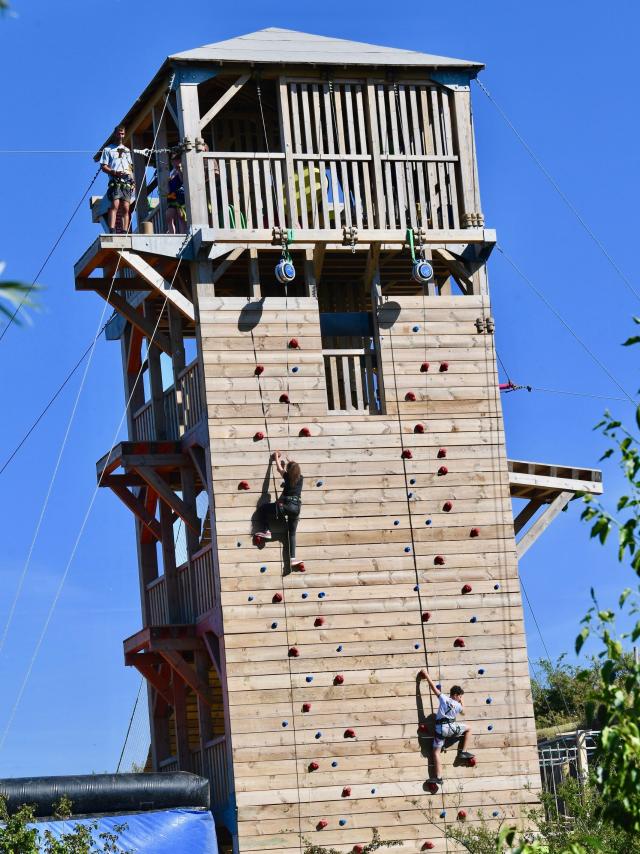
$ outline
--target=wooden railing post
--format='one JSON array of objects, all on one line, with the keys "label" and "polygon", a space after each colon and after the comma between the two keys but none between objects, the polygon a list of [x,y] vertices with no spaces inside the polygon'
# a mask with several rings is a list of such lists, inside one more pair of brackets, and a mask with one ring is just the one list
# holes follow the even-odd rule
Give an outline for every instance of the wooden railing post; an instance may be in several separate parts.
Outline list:
[{"label": "wooden railing post", "polygon": [[481,207],[478,180],[474,133],[472,122],[470,87],[459,87],[453,93],[453,126],[457,141],[459,161],[457,170],[460,177],[458,197],[461,207],[460,223],[462,228],[480,227],[484,225],[484,218]]}]

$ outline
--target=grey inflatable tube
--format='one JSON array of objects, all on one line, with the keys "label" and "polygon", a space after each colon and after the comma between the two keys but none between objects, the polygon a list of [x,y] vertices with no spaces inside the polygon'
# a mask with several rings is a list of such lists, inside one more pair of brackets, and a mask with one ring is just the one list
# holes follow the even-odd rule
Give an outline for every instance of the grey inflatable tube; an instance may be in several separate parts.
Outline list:
[{"label": "grey inflatable tube", "polygon": [[10,814],[23,804],[35,805],[36,817],[49,817],[53,815],[56,803],[64,796],[71,799],[73,816],[149,811],[183,807],[195,807],[210,808],[209,781],[205,778],[185,772],[170,773],[148,773],[106,774],[0,779],[0,794],[6,798]]}]

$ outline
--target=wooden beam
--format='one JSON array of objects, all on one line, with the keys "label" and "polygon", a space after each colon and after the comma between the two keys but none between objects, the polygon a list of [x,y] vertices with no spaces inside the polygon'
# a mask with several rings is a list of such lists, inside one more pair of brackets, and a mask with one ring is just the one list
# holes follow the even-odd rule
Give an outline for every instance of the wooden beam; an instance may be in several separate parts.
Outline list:
[{"label": "wooden beam", "polygon": [[314,251],[313,249],[305,249],[305,255],[304,270],[305,280],[306,296],[317,299],[317,282],[315,274]]},{"label": "wooden beam", "polygon": [[136,667],[141,674],[153,687],[156,691],[165,701],[168,705],[173,706],[173,698],[169,681],[165,678],[156,670],[154,665],[145,661],[147,657],[144,653],[140,653],[133,656],[128,656],[125,660],[127,665]]},{"label": "wooden beam", "polygon": [[168,355],[172,355],[171,345],[168,337],[163,333],[155,329],[155,325],[149,321],[138,311],[123,298],[112,289],[110,293],[107,288],[95,288],[96,292],[101,296],[114,308],[145,336],[149,341],[153,341],[153,344]]},{"label": "wooden beam", "polygon": [[161,654],[166,661],[182,680],[186,684],[204,700],[210,707],[213,703],[208,684],[204,682],[196,671],[183,657],[178,651],[172,650],[161,650]]},{"label": "wooden beam", "polygon": [[368,253],[363,281],[367,291],[371,286],[374,275],[378,271],[380,255],[380,242],[371,243]]},{"label": "wooden beam", "polygon": [[143,503],[124,486],[120,486],[111,484],[110,487],[114,493],[154,536],[158,541],[162,540],[161,532],[159,523],[155,517],[149,513]]},{"label": "wooden beam", "polygon": [[517,554],[519,560],[523,556],[548,526],[567,505],[574,495],[574,493],[569,491],[563,491],[551,502],[541,516],[535,521],[531,527],[524,535],[517,544]]},{"label": "wooden beam", "polygon": [[322,273],[326,249],[326,245],[323,243],[317,243],[313,249],[313,267],[316,284],[321,280]]},{"label": "wooden beam", "polygon": [[446,265],[449,270],[458,281],[465,291],[467,295],[473,294],[474,289],[470,271],[466,267],[463,262],[457,255],[442,247],[433,248],[433,254],[438,256]]},{"label": "wooden beam", "polygon": [[230,251],[226,258],[221,262],[213,273],[211,281],[214,286],[218,281],[226,272],[234,261],[240,257],[244,251],[245,247],[236,247]]},{"label": "wooden beam", "polygon": [[192,322],[196,321],[193,303],[177,290],[153,267],[138,254],[125,250],[119,250],[118,254],[127,265],[134,270],[158,293],[163,296],[188,319]]},{"label": "wooden beam", "polygon": [[258,252],[256,248],[249,248],[249,284],[250,296],[252,300],[260,300],[261,296],[261,288],[258,258]]},{"label": "wooden beam", "polygon": [[514,533],[517,535],[538,510],[545,502],[535,499],[531,499],[520,512],[514,521]]},{"label": "wooden beam", "polygon": [[153,468],[141,466],[136,468],[136,470],[166,504],[179,515],[187,525],[199,535],[201,527],[200,520],[183,501],[175,493]]},{"label": "wooden beam", "polygon": [[250,78],[250,74],[242,74],[229,88],[214,104],[204,115],[200,120],[200,131],[202,132],[204,129],[212,120],[241,89],[247,83]]}]

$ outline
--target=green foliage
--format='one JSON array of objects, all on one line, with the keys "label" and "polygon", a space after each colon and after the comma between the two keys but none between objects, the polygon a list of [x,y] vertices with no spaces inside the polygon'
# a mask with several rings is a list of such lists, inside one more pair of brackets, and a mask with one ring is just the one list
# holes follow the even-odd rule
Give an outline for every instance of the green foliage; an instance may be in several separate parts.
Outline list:
[{"label": "green foliage", "polygon": [[[23,315],[25,309],[29,308],[36,309],[38,305],[36,300],[30,295],[35,291],[39,290],[39,287],[35,285],[29,285],[16,281],[0,281],[0,314],[9,319],[13,317],[16,307],[20,305]],[[16,314],[13,322],[21,326],[20,315]],[[5,263],[0,261],[0,275],[4,271]],[[0,0],[0,13],[4,7],[2,5],[3,0]]]},{"label": "green foliage", "polygon": [[[35,811],[33,806],[23,805],[17,811],[10,815],[4,798],[0,795],[0,854],[97,854],[101,852],[108,854],[135,854],[119,846],[119,837],[127,828],[126,824],[116,825],[113,832],[99,832],[97,819],[85,824],[74,823],[58,840],[49,829],[40,835],[36,827],[27,827],[35,821]],[[61,821],[70,821],[72,803],[64,796],[56,806],[54,818]]]},{"label": "green foliage", "polygon": [[[383,847],[396,847],[403,846],[403,841],[399,840],[385,840],[381,839],[377,828],[372,828],[372,838],[371,842],[363,846],[363,854],[369,854]],[[313,844],[307,838],[303,837],[304,846],[304,854],[343,854],[343,852],[336,849]]]},{"label": "green foliage", "polygon": [[537,676],[532,679],[532,692],[536,725],[539,729],[567,725],[580,728],[591,728],[597,726],[597,719],[588,713],[589,703],[598,680],[599,667],[595,662],[590,669],[586,671],[579,667],[570,665],[564,661],[564,654],[555,662],[544,658],[536,662]]}]

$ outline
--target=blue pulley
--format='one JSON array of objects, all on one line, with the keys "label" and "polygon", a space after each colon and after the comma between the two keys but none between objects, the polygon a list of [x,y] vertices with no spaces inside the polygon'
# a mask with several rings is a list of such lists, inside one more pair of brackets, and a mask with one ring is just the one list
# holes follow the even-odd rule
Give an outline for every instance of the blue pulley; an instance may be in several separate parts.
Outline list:
[{"label": "blue pulley", "polygon": [[414,260],[412,267],[412,278],[419,283],[425,283],[433,279],[434,273],[433,268],[429,262],[425,260]]},{"label": "blue pulley", "polygon": [[294,281],[296,275],[294,266],[291,260],[282,258],[278,263],[275,269],[275,275],[278,282],[282,284],[288,284]]}]

